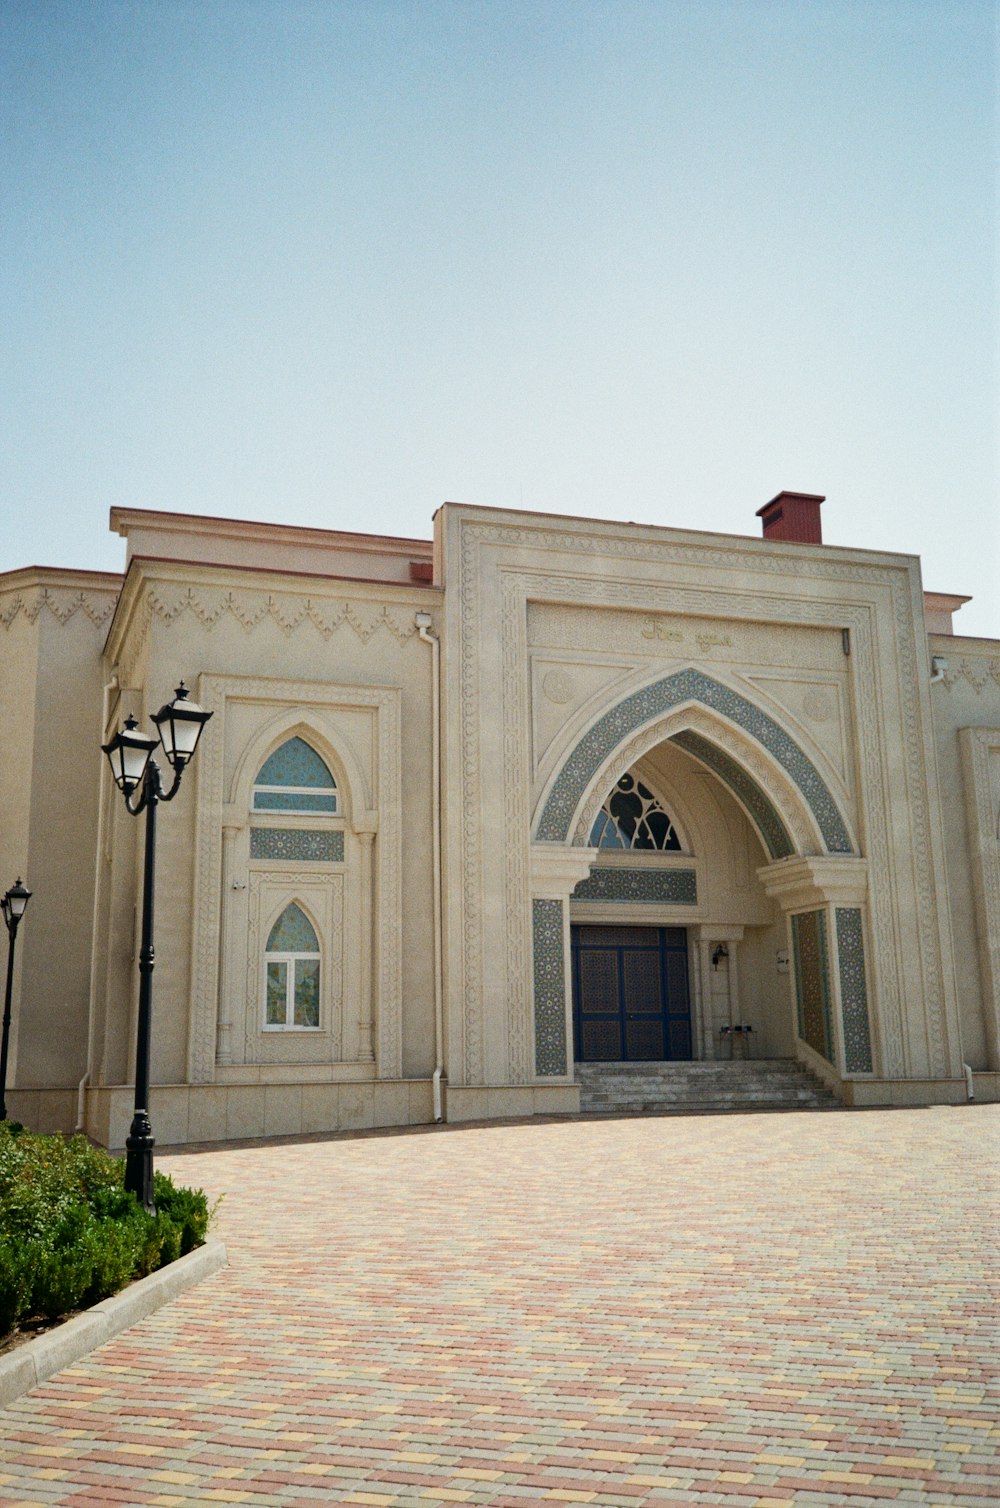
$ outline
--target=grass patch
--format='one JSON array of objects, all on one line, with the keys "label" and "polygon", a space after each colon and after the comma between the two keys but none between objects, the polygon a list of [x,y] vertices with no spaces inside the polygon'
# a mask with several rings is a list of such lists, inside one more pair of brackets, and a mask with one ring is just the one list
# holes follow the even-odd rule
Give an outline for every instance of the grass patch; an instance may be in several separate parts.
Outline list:
[{"label": "grass patch", "polygon": [[204,1192],[176,1186],[169,1177],[156,1171],[153,1179],[157,1214],[149,1216],[124,1187],[124,1161],[89,1143],[85,1137],[42,1136],[29,1133],[13,1121],[0,1122],[0,1347],[21,1324],[56,1320],[74,1310],[86,1308],[204,1243],[211,1214]]}]

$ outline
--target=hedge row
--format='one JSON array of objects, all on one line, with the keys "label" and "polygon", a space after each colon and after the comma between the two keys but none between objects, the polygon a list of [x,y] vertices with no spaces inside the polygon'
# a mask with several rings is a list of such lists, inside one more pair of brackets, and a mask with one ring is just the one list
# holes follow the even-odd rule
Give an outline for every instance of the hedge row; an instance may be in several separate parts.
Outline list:
[{"label": "hedge row", "polygon": [[204,1192],[176,1186],[166,1174],[154,1173],[157,1216],[148,1215],[124,1186],[124,1162],[91,1145],[84,1137],[41,1136],[28,1133],[15,1122],[0,1122],[0,1342],[23,1321],[36,1318],[53,1320],[70,1311],[89,1306],[204,1243],[210,1215]]}]

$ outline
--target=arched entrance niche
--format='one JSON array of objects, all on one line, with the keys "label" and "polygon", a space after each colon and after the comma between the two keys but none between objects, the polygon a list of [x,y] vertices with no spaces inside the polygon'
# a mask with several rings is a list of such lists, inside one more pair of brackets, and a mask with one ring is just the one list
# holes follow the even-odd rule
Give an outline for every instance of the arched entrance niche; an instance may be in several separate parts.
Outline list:
[{"label": "arched entrance niche", "polygon": [[[222,888],[219,1003],[216,1078],[227,1083],[259,1078],[259,1071],[305,1064],[315,1073],[370,1065],[374,1060],[373,957],[364,940],[370,938],[373,907],[373,843],[377,817],[362,765],[347,739],[327,727],[323,716],[304,716],[301,707],[286,707],[259,724],[241,751],[227,789],[222,824]],[[303,933],[298,943],[273,935]]]},{"label": "arched entrance niche", "polygon": [[[691,853],[691,880],[671,886],[675,894],[691,896],[688,930],[691,961],[694,1056],[709,1057],[719,1052],[720,1015],[729,1029],[745,1026],[740,989],[741,967],[769,971],[768,992],[777,999],[789,1028],[779,1054],[793,1052],[834,1083],[847,1074],[871,1074],[874,1065],[864,944],[866,868],[844,813],[816,761],[772,715],[741,692],[693,668],[643,686],[600,713],[565,754],[540,797],[532,830],[536,1072],[544,1078],[573,1071],[571,917],[594,892],[593,875],[602,869],[601,853],[589,844],[595,821],[609,791],[626,771],[636,770],[660,747],[698,768],[728,806],[730,827],[747,824],[760,851],[752,883],[756,899],[742,922],[731,905],[714,917],[694,881],[702,858]],[[673,924],[683,924],[683,913],[668,909],[662,915]],[[614,888],[602,875],[601,893],[606,899]],[[638,894],[634,880],[618,892]]]}]

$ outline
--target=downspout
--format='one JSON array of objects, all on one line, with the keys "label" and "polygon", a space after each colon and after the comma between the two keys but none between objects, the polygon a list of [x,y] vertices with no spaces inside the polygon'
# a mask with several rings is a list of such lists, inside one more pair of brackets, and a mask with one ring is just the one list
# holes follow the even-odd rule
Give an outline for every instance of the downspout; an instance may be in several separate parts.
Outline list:
[{"label": "downspout", "polygon": [[966,1083],[967,1101],[974,1101],[975,1097],[973,1071],[969,1064],[965,1063],[963,1065]]},{"label": "downspout", "polygon": [[432,1080],[434,1122],[443,1121],[442,1089],[444,1033],[443,1010],[442,923],[441,858],[441,764],[440,741],[440,644],[438,638],[429,632],[433,619],[428,612],[417,612],[414,620],[421,640],[430,645],[432,656],[432,892],[433,914],[435,1054],[435,1065]]},{"label": "downspout", "polygon": [[[97,887],[102,869],[102,846],[104,838],[105,795],[106,785],[102,763],[99,788],[99,797],[95,870],[95,890],[93,912],[89,987],[88,1018],[87,1061],[86,1071],[78,1084],[75,1134],[83,1131],[85,1122],[85,1091],[91,1076],[94,1052],[94,1033],[97,984],[96,969],[98,929]],[[110,693],[120,687],[117,670],[104,686],[102,694],[102,715],[99,744],[104,741],[109,713]]]}]

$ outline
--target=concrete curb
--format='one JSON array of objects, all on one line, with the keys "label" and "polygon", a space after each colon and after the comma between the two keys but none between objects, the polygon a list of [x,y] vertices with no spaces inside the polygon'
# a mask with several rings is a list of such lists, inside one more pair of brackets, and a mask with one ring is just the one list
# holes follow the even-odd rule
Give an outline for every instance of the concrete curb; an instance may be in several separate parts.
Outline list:
[{"label": "concrete curb", "polygon": [[204,1245],[95,1305],[90,1309],[0,1358],[0,1407],[8,1405],[59,1370],[76,1362],[105,1342],[175,1298],[182,1292],[226,1265],[228,1259],[224,1243],[209,1237]]}]

